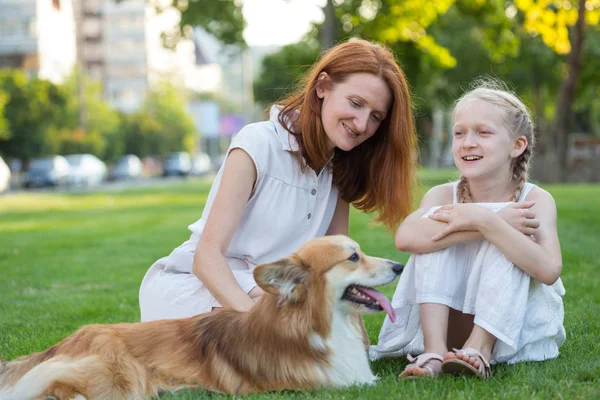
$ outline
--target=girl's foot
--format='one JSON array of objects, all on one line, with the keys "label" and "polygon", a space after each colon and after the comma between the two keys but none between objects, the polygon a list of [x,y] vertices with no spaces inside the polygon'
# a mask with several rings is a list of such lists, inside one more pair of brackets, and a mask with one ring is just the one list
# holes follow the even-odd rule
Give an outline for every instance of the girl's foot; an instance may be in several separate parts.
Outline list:
[{"label": "girl's foot", "polygon": [[454,348],[452,352],[445,353],[442,366],[442,372],[454,375],[473,375],[483,380],[487,380],[491,374],[491,369],[488,361],[478,350],[471,348],[466,348],[458,350]]},{"label": "girl's foot", "polygon": [[410,355],[406,356],[410,362],[405,368],[403,372],[397,377],[401,379],[436,378],[441,372],[443,359],[439,354],[433,353],[424,353],[415,358]]}]

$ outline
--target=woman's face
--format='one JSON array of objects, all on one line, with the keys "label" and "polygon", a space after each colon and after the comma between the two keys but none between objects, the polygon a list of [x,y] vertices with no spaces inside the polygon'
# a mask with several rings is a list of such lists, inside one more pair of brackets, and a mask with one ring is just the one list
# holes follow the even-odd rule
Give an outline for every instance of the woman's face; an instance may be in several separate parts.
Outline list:
[{"label": "woman's face", "polygon": [[[382,78],[368,73],[355,73],[347,77],[344,81],[339,83],[331,82],[327,85],[317,85],[317,96],[322,99],[321,119],[328,139],[328,147],[331,151],[336,147],[344,151],[348,151],[359,145],[372,136],[386,117],[389,111],[392,100],[392,93],[388,86]],[[324,72],[319,79],[330,79]]]}]

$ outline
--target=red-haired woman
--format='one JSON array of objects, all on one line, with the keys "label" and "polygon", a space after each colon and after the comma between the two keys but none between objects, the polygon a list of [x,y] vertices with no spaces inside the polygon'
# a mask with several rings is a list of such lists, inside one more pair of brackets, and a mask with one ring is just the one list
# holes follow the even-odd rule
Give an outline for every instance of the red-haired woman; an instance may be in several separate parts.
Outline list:
[{"label": "red-haired woman", "polygon": [[263,292],[253,280],[252,270],[256,265],[277,260],[295,251],[299,245],[315,237],[331,234],[348,234],[349,204],[365,212],[378,211],[378,220],[391,230],[396,228],[402,218],[411,212],[417,141],[414,131],[409,89],[404,76],[390,51],[383,46],[362,40],[352,40],[333,47],[308,71],[301,89],[271,108],[270,120],[245,126],[233,139],[225,161],[216,177],[200,219],[189,226],[191,238],[167,256],[157,261],[147,272],[139,291],[142,321],[194,316],[222,307],[243,311],[249,309]]}]

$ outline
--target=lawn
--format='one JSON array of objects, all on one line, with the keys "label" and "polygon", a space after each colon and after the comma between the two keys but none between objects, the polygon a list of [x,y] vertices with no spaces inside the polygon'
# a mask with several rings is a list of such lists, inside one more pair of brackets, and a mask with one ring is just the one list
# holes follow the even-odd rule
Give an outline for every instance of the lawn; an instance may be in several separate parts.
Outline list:
[{"label": "lawn", "polygon": [[[145,271],[157,259],[165,255],[189,237],[186,227],[199,217],[207,197],[209,181],[190,180],[164,186],[91,193],[59,193],[13,194],[0,196],[0,356],[8,360],[51,346],[84,324],[135,321],[139,319],[138,288]],[[563,279],[567,292],[565,299],[567,340],[558,359],[537,363],[524,363],[511,366],[495,366],[490,382],[481,382],[473,379],[446,377],[437,380],[399,381],[395,378],[407,362],[404,358],[374,362],[372,368],[382,378],[376,386],[313,393],[297,392],[250,396],[250,398],[304,398],[309,397],[354,399],[373,398],[450,398],[455,399],[498,398],[600,398],[600,185],[550,185],[544,187],[555,196],[559,215],[559,232],[563,255]],[[367,253],[406,262],[408,255],[395,250],[391,234],[371,222],[371,217],[354,211],[351,218],[350,236],[357,240]],[[381,312],[364,318],[371,340],[375,342],[384,316]],[[174,399],[198,399],[227,397],[205,392],[183,391],[163,398]],[[450,179],[452,172],[423,173],[423,189]],[[395,286],[390,285],[382,290],[391,297]]]}]

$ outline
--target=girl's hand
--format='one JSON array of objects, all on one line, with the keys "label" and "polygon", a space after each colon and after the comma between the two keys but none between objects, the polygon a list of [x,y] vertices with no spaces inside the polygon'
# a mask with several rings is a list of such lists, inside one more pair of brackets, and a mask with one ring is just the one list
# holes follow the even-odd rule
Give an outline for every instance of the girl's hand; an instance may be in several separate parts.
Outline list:
[{"label": "girl's hand", "polygon": [[520,201],[522,202],[514,203],[501,209],[503,210],[498,211],[498,216],[508,223],[511,226],[523,234],[529,236],[535,236],[537,229],[540,225],[540,220],[536,218],[536,213],[530,208],[535,205],[535,201]]},{"label": "girl's hand", "polygon": [[533,236],[535,235],[540,224],[538,219],[536,219],[536,213],[531,208],[535,205],[535,201],[521,201],[523,202],[514,203],[501,209],[497,214],[506,222],[515,229],[528,236]]},{"label": "girl's hand", "polygon": [[430,219],[446,223],[446,227],[432,237],[432,241],[437,241],[454,232],[461,231],[474,231],[479,230],[478,227],[491,217],[495,216],[495,213],[489,209],[475,204],[454,204],[443,206],[429,216]]}]

